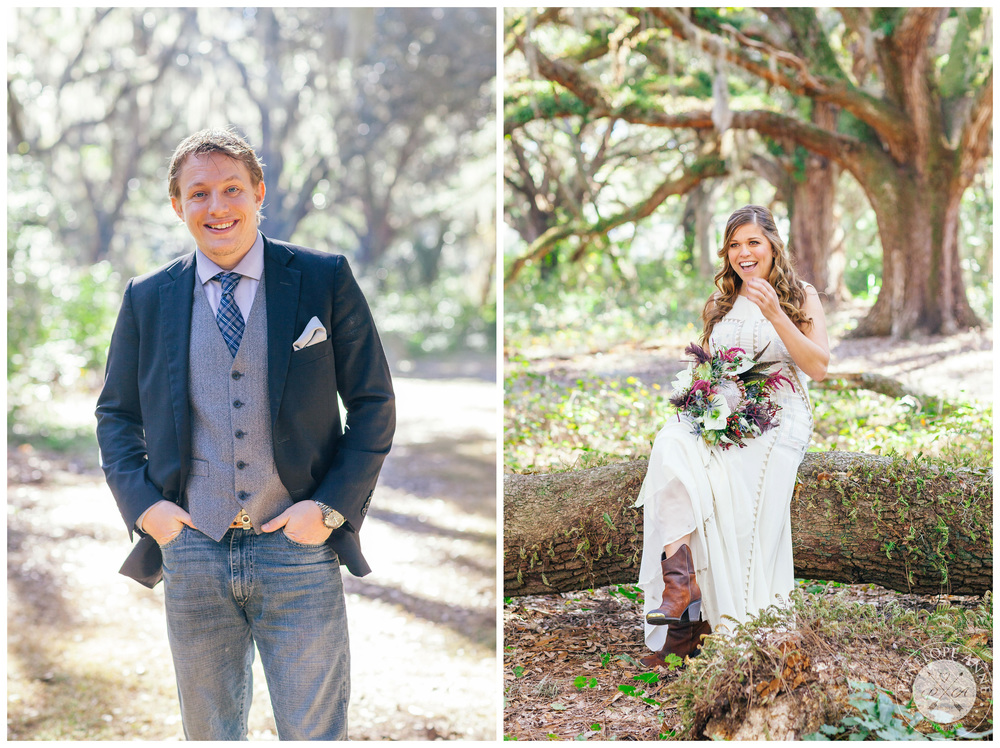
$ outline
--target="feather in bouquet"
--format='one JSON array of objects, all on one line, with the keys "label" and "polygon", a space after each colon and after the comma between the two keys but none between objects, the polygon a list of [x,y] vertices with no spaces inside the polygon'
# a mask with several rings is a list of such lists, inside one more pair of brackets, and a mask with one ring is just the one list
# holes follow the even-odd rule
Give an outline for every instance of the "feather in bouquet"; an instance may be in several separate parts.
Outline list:
[{"label": "feather in bouquet", "polygon": [[761,362],[760,358],[766,349],[767,345],[755,356],[748,356],[744,349],[735,347],[721,350],[712,355],[698,345],[693,343],[684,350],[694,358],[687,369],[679,373],[673,383],[674,393],[669,402],[680,415],[685,415],[693,424],[695,434],[702,436],[708,445],[719,445],[726,449],[733,445],[744,448],[747,439],[755,437],[777,424],[776,417],[780,407],[772,398],[772,394],[785,382],[794,388],[790,380],[780,373],[780,368],[770,371],[778,362]]}]

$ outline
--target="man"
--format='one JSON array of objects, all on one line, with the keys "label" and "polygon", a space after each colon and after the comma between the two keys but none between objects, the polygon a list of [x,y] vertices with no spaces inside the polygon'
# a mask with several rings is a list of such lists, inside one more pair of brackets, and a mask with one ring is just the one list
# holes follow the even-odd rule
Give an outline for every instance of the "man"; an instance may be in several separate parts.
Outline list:
[{"label": "man", "polygon": [[[340,562],[357,576],[369,573],[358,535],[395,427],[394,399],[388,368],[370,312],[345,258],[265,238],[257,229],[266,190],[258,157],[243,139],[226,130],[204,130],[184,139],[173,155],[169,173],[170,203],[195,240],[197,251],[128,283],[109,349],[105,385],[97,405],[98,436],[106,478],[128,528],[142,536],[120,571],[150,587],[163,578],[166,614],[185,734],[188,739],[246,739],[254,643],[260,651],[280,739],[346,739],[350,665]],[[343,429],[336,395],[340,395],[347,413]]]}]

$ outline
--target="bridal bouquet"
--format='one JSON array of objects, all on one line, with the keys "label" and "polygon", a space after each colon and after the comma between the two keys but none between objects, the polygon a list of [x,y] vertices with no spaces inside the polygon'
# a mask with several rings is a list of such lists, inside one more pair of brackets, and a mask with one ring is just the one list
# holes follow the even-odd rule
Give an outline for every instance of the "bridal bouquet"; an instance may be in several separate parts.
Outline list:
[{"label": "bridal bouquet", "polygon": [[670,400],[679,415],[685,414],[694,424],[694,434],[700,434],[709,445],[721,445],[725,450],[734,445],[744,448],[745,440],[759,435],[776,424],[776,416],[781,407],[770,397],[785,381],[794,388],[791,382],[777,370],[768,370],[777,363],[759,361],[767,346],[754,357],[748,356],[744,349],[733,347],[711,354],[693,342],[684,351],[694,358],[687,369],[679,373],[673,383],[674,393]]}]

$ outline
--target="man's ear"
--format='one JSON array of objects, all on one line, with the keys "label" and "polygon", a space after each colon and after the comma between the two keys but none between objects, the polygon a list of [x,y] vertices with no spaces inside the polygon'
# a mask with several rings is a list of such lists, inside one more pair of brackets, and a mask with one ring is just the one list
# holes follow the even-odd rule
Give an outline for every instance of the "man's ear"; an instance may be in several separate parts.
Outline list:
[{"label": "man's ear", "polygon": [[171,197],[171,204],[175,212],[179,218],[183,221],[184,219],[182,207],[179,198],[175,197]]},{"label": "man's ear", "polygon": [[264,199],[266,191],[265,183],[262,179],[258,184],[255,190],[256,194],[256,204],[258,212],[262,206]]}]

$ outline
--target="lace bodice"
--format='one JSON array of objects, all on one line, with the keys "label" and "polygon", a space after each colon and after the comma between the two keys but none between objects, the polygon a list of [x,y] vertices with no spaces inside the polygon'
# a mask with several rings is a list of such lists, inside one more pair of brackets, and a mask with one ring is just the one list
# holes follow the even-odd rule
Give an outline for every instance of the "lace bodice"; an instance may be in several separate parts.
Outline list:
[{"label": "lace bodice", "polygon": [[781,362],[783,374],[791,380],[794,386],[794,394],[787,386],[779,389],[777,394],[779,402],[786,401],[791,397],[797,396],[811,410],[806,385],[807,379],[791,357],[786,347],[770,322],[766,319],[758,306],[744,296],[738,296],[732,308],[723,319],[718,322],[713,330],[710,341],[712,351],[733,346],[743,348],[749,355],[755,355],[766,346],[768,347],[761,360]]}]

